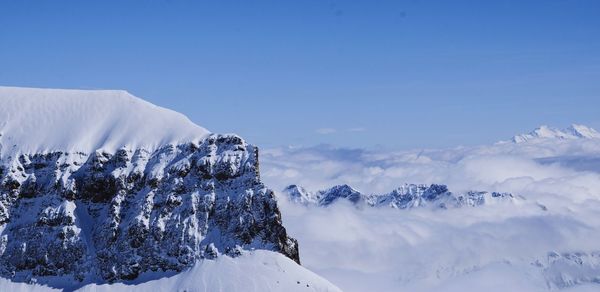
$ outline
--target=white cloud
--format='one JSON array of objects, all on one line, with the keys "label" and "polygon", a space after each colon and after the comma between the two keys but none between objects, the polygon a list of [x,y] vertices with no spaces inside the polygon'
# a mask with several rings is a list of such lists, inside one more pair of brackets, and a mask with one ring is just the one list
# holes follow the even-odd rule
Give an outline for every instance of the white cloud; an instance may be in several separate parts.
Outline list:
[{"label": "white cloud", "polygon": [[[349,184],[361,191],[368,193],[377,193],[389,191],[405,183],[444,183],[456,190],[491,188],[492,192],[499,189],[501,183],[510,179],[530,177],[537,181],[547,178],[563,177],[571,175],[579,175],[577,164],[600,160],[600,143],[585,141],[563,141],[554,145],[541,144],[531,145],[497,144],[490,146],[434,150],[398,151],[377,151],[355,148],[338,148],[326,145],[321,145],[312,147],[267,149],[262,152],[261,159],[263,180],[271,187],[278,190],[290,184],[300,184],[311,190],[317,190],[337,184]],[[282,174],[290,169],[300,174],[292,179],[287,178]],[[587,165],[586,170],[594,170],[593,165]],[[595,169],[600,173],[600,165]]]},{"label": "white cloud", "polygon": [[[376,151],[320,146],[305,148],[278,148],[264,151],[261,159],[264,182],[278,191],[288,184],[300,184],[311,190],[321,189],[345,182],[366,193],[387,192],[404,183],[447,183],[451,190],[461,191],[470,189],[511,192],[526,198],[516,203],[504,203],[480,207],[440,211],[430,210],[359,209],[342,204],[325,209],[292,205],[280,199],[285,226],[291,234],[299,239],[301,258],[304,265],[329,279],[345,291],[481,291],[544,291],[555,282],[549,282],[544,270],[549,265],[548,252],[594,252],[600,250],[600,183],[600,171],[581,171],[577,161],[596,161],[600,156],[600,143],[587,141],[563,141],[559,142],[518,145],[505,143],[481,147],[415,151]],[[599,286],[578,286],[577,289],[597,289]],[[296,176],[285,175],[292,170]],[[591,272],[600,275],[600,269]]]}]

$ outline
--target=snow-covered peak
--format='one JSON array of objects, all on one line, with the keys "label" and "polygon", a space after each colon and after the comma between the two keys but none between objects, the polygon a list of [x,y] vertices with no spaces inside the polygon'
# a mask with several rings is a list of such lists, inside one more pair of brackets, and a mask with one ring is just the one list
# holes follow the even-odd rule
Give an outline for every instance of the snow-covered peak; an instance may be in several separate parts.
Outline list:
[{"label": "snow-covered peak", "polygon": [[537,128],[530,133],[517,135],[512,138],[512,142],[517,143],[522,143],[530,141],[542,140],[555,139],[562,139],[560,140],[569,139],[596,139],[600,138],[600,133],[594,129],[583,125],[574,124],[569,127],[565,129],[560,129],[554,128],[544,125]]},{"label": "snow-covered peak", "polygon": [[307,190],[300,186],[296,185],[290,185],[283,190],[283,193],[287,194],[289,199],[295,203],[306,204],[310,204],[315,203],[319,200],[318,199],[313,193],[307,191]]},{"label": "snow-covered peak", "polygon": [[323,191],[319,191],[317,195],[319,199],[319,204],[323,206],[329,205],[335,202],[340,199],[344,199],[348,200],[353,203],[358,203],[363,199],[363,195],[359,192],[351,187],[345,184],[341,185],[337,185]]},{"label": "snow-covered peak", "polygon": [[566,129],[566,132],[576,137],[583,138],[600,138],[600,133],[598,132],[594,129],[590,127],[588,127],[584,125],[572,124],[571,126]]},{"label": "snow-covered peak", "polygon": [[295,185],[290,185],[282,190],[283,194],[285,194],[290,201],[305,205],[312,205],[327,206],[340,200],[344,199],[356,204],[364,200],[365,196],[358,191],[347,185],[337,185],[325,190],[321,190],[316,192],[307,191],[303,186]]},{"label": "snow-covered peak", "polygon": [[77,151],[89,153],[99,150],[113,152],[121,148],[144,148],[151,150],[167,144],[190,142],[198,140],[208,135],[209,131],[193,123],[182,114],[152,104],[121,90],[74,90],[4,87],[0,87],[0,153],[3,157],[16,153],[40,153],[54,151]]}]

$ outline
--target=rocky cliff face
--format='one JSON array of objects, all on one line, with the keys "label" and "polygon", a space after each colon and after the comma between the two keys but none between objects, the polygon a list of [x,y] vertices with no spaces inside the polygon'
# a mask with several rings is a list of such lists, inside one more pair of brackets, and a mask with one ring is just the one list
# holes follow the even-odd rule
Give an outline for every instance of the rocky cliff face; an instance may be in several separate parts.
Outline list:
[{"label": "rocky cliff face", "polygon": [[224,254],[235,256],[249,249],[265,249],[279,252],[299,263],[298,243],[287,235],[273,193],[261,183],[258,171],[258,149],[235,135],[211,135],[199,142],[164,146],[154,151],[122,148],[114,153],[53,152],[5,157],[0,164],[0,273],[5,277],[24,281],[52,276],[72,277],[80,281],[95,279],[112,282],[137,278],[140,273],[151,271],[181,270],[192,265],[198,259],[215,257]]}]

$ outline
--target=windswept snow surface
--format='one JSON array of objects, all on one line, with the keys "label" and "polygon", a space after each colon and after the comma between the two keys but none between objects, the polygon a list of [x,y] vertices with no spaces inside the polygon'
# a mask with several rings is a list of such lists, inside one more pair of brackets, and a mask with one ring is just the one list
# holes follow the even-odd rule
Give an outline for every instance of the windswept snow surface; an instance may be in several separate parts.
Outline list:
[{"label": "windswept snow surface", "polygon": [[133,149],[143,148],[151,151],[163,145],[195,141],[199,140],[208,135],[209,131],[193,123],[182,114],[154,105],[121,90],[76,90],[0,87],[0,154],[4,157],[14,153],[46,153],[52,151],[61,151],[90,153],[97,150],[112,152],[123,147]]},{"label": "windswept snow surface", "polygon": [[600,140],[593,137],[577,138],[547,137],[520,143],[504,142],[481,146],[431,150],[395,151],[339,148],[328,146],[301,148],[280,148],[263,151],[261,169],[266,183],[279,190],[291,184],[302,185],[296,197],[336,185],[348,184],[364,194],[385,193],[406,183],[445,184],[453,191],[484,190],[492,192],[509,192],[522,199],[505,201],[468,208],[412,208],[399,210],[388,208],[358,208],[347,200],[339,200],[325,208],[312,206],[303,200],[279,199],[286,228],[301,244],[300,257],[303,264],[347,292],[372,291],[541,291],[555,290],[574,291],[600,291],[600,173]]},{"label": "windswept snow surface", "polygon": [[[342,292],[337,287],[315,274],[303,268],[281,254],[268,251],[257,250],[233,259],[227,256],[222,256],[214,260],[206,260],[198,262],[195,266],[190,269],[178,274],[162,275],[158,274],[141,276],[154,279],[139,279],[131,282],[99,285],[91,284],[81,287],[74,291],[104,292],[136,291],[143,292],[151,291],[168,292],[176,291],[199,292],[228,292],[233,291],[256,292],[274,291],[299,292]],[[10,282],[8,279],[0,278],[0,291],[40,291],[59,291],[45,286]]]}]

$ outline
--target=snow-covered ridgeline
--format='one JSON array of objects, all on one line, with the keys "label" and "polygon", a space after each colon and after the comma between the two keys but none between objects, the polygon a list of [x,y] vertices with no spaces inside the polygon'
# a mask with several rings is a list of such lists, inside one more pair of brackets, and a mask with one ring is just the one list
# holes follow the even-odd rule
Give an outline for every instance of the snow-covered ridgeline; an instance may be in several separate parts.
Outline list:
[{"label": "snow-covered ridgeline", "polygon": [[470,191],[463,193],[458,193],[450,192],[445,185],[434,184],[430,185],[416,184],[405,184],[388,193],[382,194],[364,194],[347,185],[338,185],[325,190],[314,192],[308,191],[303,187],[296,185],[290,185],[282,191],[289,201],[304,205],[312,205],[324,207],[340,201],[347,201],[358,206],[383,207],[390,207],[398,209],[408,209],[418,207],[429,207],[446,209],[447,208],[469,206],[473,207],[500,201],[514,201],[519,198],[509,193],[490,192],[478,191]]},{"label": "snow-covered ridgeline", "polygon": [[153,151],[167,144],[180,144],[200,140],[208,135],[209,131],[193,123],[182,114],[154,105],[121,90],[72,90],[5,87],[0,86],[0,154],[5,157],[15,153],[34,154],[54,152],[82,152],[89,154],[97,150],[113,153],[122,148],[133,150],[142,149]]},{"label": "snow-covered ridgeline", "polygon": [[594,129],[583,125],[574,124],[564,129],[558,129],[543,125],[526,134],[520,134],[513,137],[511,141],[514,143],[519,143],[532,142],[541,140],[556,139],[600,139],[600,133]]}]

